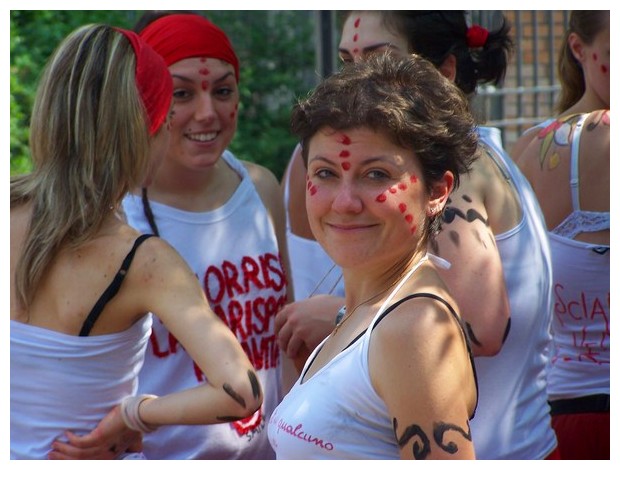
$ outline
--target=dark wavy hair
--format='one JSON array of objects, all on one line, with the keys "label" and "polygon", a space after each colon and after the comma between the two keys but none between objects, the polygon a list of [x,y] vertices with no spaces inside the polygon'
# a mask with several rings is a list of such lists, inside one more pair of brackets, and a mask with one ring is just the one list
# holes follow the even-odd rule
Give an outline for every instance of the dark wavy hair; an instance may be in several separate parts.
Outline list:
[{"label": "dark wavy hair", "polygon": [[[490,83],[498,86],[504,80],[509,58],[514,48],[513,42],[509,35],[511,27],[506,18],[502,16],[502,22],[499,28],[490,31],[487,40],[483,46],[478,48],[470,48],[467,43],[468,26],[466,11],[446,10],[429,11],[425,10],[411,11],[397,11],[382,11],[384,25],[391,31],[407,39],[410,53],[417,53],[431,62],[438,69],[450,54],[454,55],[457,62],[456,85],[467,95],[474,93],[477,85]],[[343,19],[345,19],[353,12],[346,12]]]},{"label": "dark wavy hair", "polygon": [[[303,158],[307,165],[309,147],[312,137],[324,127],[340,130],[367,128],[384,134],[396,144],[415,153],[422,165],[424,181],[429,191],[447,170],[454,174],[456,189],[461,174],[467,172],[476,155],[478,137],[465,95],[429,62],[417,55],[399,57],[389,54],[376,55],[363,62],[348,64],[325,80],[304,100],[298,102],[293,109],[291,120],[291,131],[300,138]],[[430,221],[427,237],[439,231],[441,219],[437,216]]]}]

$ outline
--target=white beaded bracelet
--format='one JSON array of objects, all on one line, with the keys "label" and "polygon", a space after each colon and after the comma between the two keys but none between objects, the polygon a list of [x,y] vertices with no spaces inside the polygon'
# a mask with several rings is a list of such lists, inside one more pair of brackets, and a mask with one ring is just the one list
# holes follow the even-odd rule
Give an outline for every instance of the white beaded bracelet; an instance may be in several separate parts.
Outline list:
[{"label": "white beaded bracelet", "polygon": [[139,395],[137,396],[128,396],[123,399],[120,406],[120,410],[122,418],[127,427],[132,430],[144,433],[150,433],[156,430],[158,428],[146,424],[141,418],[139,414],[139,406],[144,400],[158,398],[154,395]]}]

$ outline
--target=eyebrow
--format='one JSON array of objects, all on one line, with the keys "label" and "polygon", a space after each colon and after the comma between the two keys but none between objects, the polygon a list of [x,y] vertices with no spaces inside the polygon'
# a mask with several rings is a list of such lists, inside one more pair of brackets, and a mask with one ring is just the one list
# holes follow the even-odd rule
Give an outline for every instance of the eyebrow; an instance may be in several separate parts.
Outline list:
[{"label": "eyebrow", "polygon": [[[234,77],[234,73],[230,71],[228,71],[220,77],[214,80],[213,83],[217,83],[221,82],[225,80],[230,76]],[[193,80],[183,75],[177,74],[172,74],[172,77],[175,78],[188,82],[192,82]]]},{"label": "eyebrow", "polygon": [[[392,158],[388,156],[379,155],[362,160],[360,163],[363,166],[376,162],[381,161],[385,161],[390,163],[395,164]],[[328,158],[321,155],[317,155],[308,159],[308,165],[313,161],[320,160],[330,164],[335,165],[339,163],[341,159],[337,160],[332,160]]]},{"label": "eyebrow", "polygon": [[[362,52],[365,53],[371,52],[379,49],[383,47],[389,47],[387,48],[393,47],[393,44],[389,42],[382,42],[384,43],[380,43],[368,46],[362,49]],[[348,49],[339,47],[339,52],[341,53],[345,53],[350,55],[351,53]]]}]

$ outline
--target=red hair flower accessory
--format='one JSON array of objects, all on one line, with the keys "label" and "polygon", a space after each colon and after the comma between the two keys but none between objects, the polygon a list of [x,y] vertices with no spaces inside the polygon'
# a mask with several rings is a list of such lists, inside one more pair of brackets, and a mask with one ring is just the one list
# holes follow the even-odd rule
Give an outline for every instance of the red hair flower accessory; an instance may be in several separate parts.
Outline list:
[{"label": "red hair flower accessory", "polygon": [[488,37],[489,33],[487,29],[478,25],[473,25],[468,28],[466,35],[466,40],[468,47],[473,48],[477,48],[482,47],[486,44]]}]

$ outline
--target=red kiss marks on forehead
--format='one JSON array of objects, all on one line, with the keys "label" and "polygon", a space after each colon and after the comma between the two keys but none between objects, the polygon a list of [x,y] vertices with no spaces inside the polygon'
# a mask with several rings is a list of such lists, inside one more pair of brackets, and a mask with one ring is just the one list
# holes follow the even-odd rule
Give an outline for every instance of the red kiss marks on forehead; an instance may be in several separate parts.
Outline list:
[{"label": "red kiss marks on forehead", "polygon": [[338,141],[343,144],[345,145],[349,145],[351,144],[351,140],[347,135],[343,134],[341,138]]},{"label": "red kiss marks on forehead", "polygon": [[205,76],[209,74],[210,72],[208,68],[203,68],[199,70],[199,74]]},{"label": "red kiss marks on forehead", "polygon": [[343,163],[342,161],[342,166],[343,170],[348,171],[350,169],[351,165],[349,162],[344,161]]},{"label": "red kiss marks on forehead", "polygon": [[354,27],[357,28],[359,27],[361,19],[359,18],[357,18],[354,23]]},{"label": "red kiss marks on forehead", "polygon": [[206,57],[202,57],[201,59],[200,57],[200,62],[202,63],[206,63],[207,59]]},{"label": "red kiss marks on forehead", "polygon": [[358,40],[358,34],[356,34],[358,33],[354,34],[353,38],[353,42],[357,42]]},{"label": "red kiss marks on forehead", "polygon": [[342,158],[348,158],[350,156],[350,152],[347,150],[343,150],[339,153],[339,157]]}]

